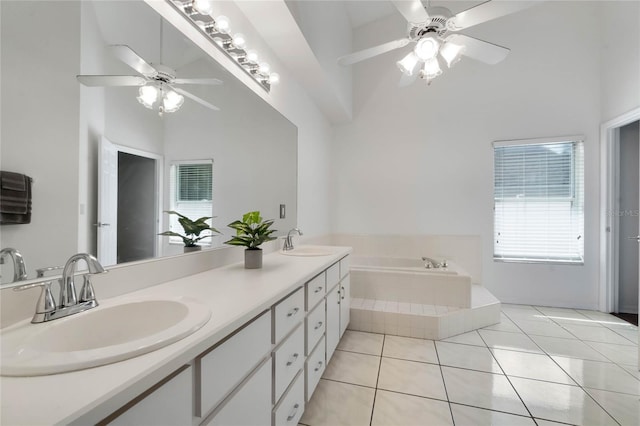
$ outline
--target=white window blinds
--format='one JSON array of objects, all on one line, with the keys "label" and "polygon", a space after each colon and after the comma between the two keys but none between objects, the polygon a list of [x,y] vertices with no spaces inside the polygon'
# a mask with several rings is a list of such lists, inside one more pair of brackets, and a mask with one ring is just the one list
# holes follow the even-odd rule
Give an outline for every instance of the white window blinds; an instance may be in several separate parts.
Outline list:
[{"label": "white window blinds", "polygon": [[557,141],[558,140],[535,143],[507,142],[494,142],[494,259],[508,261],[551,262],[582,263],[584,254],[583,234],[584,224],[584,174],[583,143],[579,140]]},{"label": "white window blinds", "polygon": [[[211,217],[213,209],[213,165],[211,161],[204,160],[200,161],[177,162],[171,165],[170,172],[170,209],[178,212],[193,220],[203,217]],[[184,230],[178,221],[178,216],[169,214],[169,230],[183,234]],[[200,240],[199,245],[208,246],[212,244],[211,238]],[[178,237],[170,237],[170,243],[183,244],[182,240]],[[211,231],[204,231],[202,235],[211,234]]]}]

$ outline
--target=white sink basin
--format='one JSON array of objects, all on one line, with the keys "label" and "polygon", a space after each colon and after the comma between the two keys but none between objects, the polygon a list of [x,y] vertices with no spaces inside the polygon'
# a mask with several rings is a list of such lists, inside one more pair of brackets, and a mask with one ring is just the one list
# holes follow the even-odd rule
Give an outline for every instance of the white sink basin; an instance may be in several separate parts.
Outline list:
[{"label": "white sink basin", "polygon": [[325,256],[333,254],[331,251],[326,248],[322,247],[306,246],[301,246],[291,250],[285,251],[281,251],[281,254],[289,256]]},{"label": "white sink basin", "polygon": [[0,335],[1,356],[0,373],[5,376],[34,376],[73,371],[112,363],[150,352],[175,342],[191,334],[203,326],[209,320],[211,313],[207,307],[195,301],[183,298],[175,299],[141,300],[105,304],[91,310],[43,324],[29,324],[9,329]]}]

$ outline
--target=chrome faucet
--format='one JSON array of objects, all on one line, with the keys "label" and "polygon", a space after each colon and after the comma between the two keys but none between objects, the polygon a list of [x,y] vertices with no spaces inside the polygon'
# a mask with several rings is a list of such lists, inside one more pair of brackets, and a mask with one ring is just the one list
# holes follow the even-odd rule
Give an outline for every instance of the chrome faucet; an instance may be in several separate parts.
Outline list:
[{"label": "chrome faucet", "polygon": [[292,238],[292,232],[297,232],[299,236],[303,235],[303,234],[301,230],[297,228],[292,228],[288,233],[286,238],[285,239],[283,247],[283,251],[289,251],[294,249]]},{"label": "chrome faucet", "polygon": [[427,269],[431,269],[445,267],[447,266],[446,261],[444,263],[440,263],[435,260],[431,258],[426,257],[422,257],[422,261],[426,262],[425,263],[425,268]]},{"label": "chrome faucet", "polygon": [[10,282],[15,282],[25,280],[27,279],[27,274],[26,267],[23,256],[19,252],[17,249],[11,248],[5,248],[0,250],[0,264],[5,264],[5,257],[11,257],[13,264],[13,280]]},{"label": "chrome faucet", "polygon": [[[56,304],[51,291],[51,287],[52,281],[36,283],[15,287],[14,290],[19,291],[39,286],[44,287],[36,306],[36,311],[31,323],[40,323],[49,321],[75,314],[99,306],[91,283],[91,275],[102,273],[106,272],[97,259],[92,255],[84,253],[79,253],[71,257],[64,266],[62,278],[58,280],[60,285],[60,294],[58,304]],[[74,277],[77,264],[79,260],[83,260],[87,263],[88,272],[83,275],[83,285],[81,289],[79,300],[76,294]]]}]

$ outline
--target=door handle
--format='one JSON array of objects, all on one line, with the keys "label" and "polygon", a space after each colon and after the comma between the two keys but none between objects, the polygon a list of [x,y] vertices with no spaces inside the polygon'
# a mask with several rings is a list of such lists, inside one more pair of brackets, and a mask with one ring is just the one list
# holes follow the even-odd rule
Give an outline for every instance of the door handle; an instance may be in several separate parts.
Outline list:
[{"label": "door handle", "polygon": [[635,240],[640,243],[640,236],[637,236],[633,237],[627,237],[628,240]]},{"label": "door handle", "polygon": [[110,224],[109,223],[105,223],[99,222],[92,225],[98,227],[103,227],[110,226]]}]

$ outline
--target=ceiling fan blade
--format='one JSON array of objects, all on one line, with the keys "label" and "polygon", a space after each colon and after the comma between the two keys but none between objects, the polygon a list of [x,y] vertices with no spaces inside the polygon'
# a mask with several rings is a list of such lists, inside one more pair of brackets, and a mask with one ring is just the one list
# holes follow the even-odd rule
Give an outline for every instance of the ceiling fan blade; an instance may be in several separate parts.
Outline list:
[{"label": "ceiling fan blade", "polygon": [[523,10],[544,1],[545,0],[532,0],[524,1],[488,1],[459,13],[447,21],[447,27],[452,26],[452,30],[461,30],[510,14]]},{"label": "ceiling fan blade", "polygon": [[429,21],[429,16],[425,8],[420,0],[392,0],[393,4],[409,23],[416,23],[414,24],[423,23]]},{"label": "ceiling fan blade", "polygon": [[221,80],[213,78],[176,78],[170,83],[175,84],[188,84],[209,85],[220,85],[224,83]]},{"label": "ceiling fan blade", "polygon": [[447,41],[465,47],[461,54],[463,55],[491,65],[498,63],[505,59],[509,53],[510,49],[468,36],[460,34],[454,34],[446,38]]},{"label": "ceiling fan blade", "polygon": [[411,41],[408,39],[399,39],[366,49],[347,55],[343,56],[338,59],[338,65],[347,66],[370,58],[405,46]]},{"label": "ceiling fan blade", "polygon": [[92,87],[101,86],[143,86],[147,81],[144,77],[138,76],[91,75],[78,75],[76,77],[79,82],[86,86]]},{"label": "ceiling fan blade", "polygon": [[215,111],[219,111],[221,109],[214,105],[196,96],[191,93],[179,88],[172,87],[172,89],[186,97],[187,97],[196,102],[206,107]]},{"label": "ceiling fan blade", "polygon": [[116,57],[135,70],[144,75],[150,77],[154,77],[158,74],[157,70],[138,55],[127,45],[111,45],[110,48],[115,57]]}]

